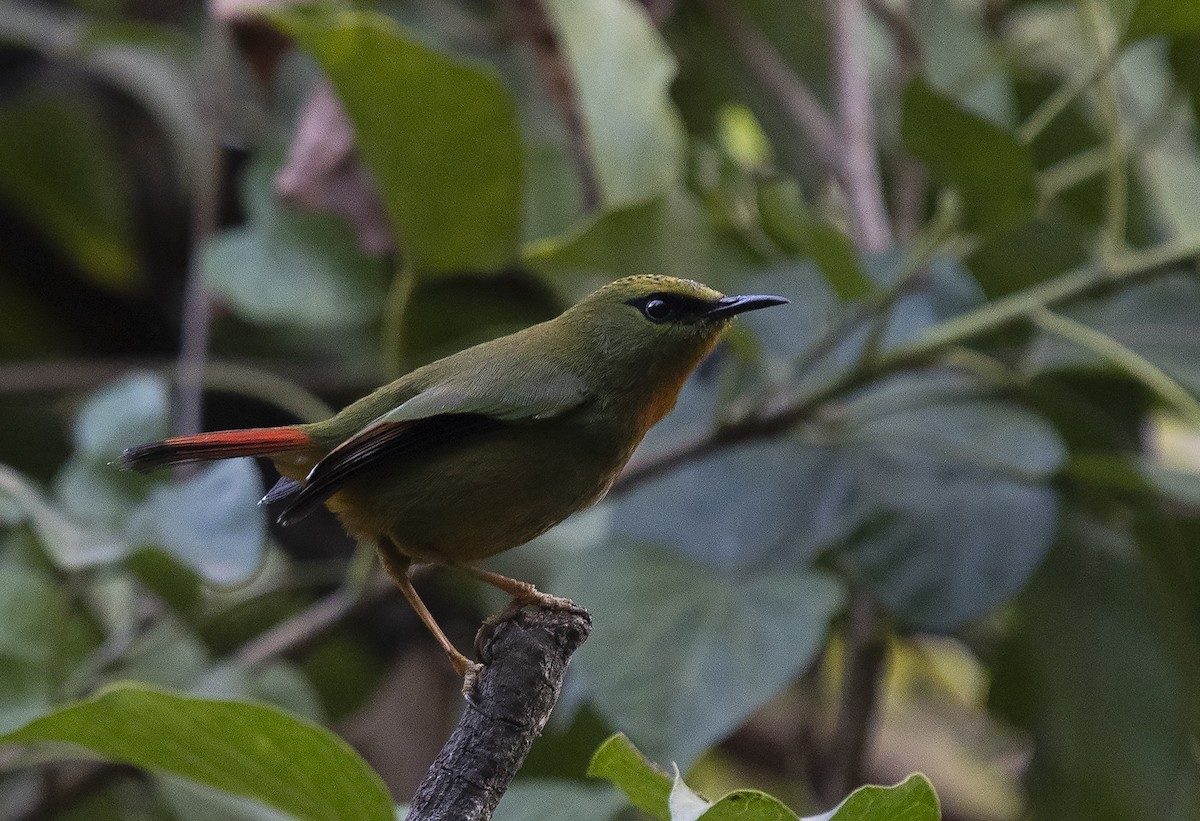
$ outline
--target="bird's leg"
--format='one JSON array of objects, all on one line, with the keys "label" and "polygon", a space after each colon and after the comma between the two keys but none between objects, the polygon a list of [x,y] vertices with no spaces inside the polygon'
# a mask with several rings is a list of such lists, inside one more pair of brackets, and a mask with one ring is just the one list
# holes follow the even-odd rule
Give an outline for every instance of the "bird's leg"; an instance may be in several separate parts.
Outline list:
[{"label": "bird's leg", "polygon": [[403,556],[389,540],[381,540],[376,547],[385,570],[448,656],[451,664],[457,674],[463,677],[463,694],[469,695],[482,665],[469,659],[457,650],[444,633],[413,587],[410,578],[410,560]]},{"label": "bird's leg", "polygon": [[510,595],[513,600],[511,607],[516,608],[527,606],[535,606],[542,609],[580,614],[586,614],[587,611],[568,599],[541,592],[533,584],[489,571],[467,564],[454,564],[453,566],[493,586]]}]

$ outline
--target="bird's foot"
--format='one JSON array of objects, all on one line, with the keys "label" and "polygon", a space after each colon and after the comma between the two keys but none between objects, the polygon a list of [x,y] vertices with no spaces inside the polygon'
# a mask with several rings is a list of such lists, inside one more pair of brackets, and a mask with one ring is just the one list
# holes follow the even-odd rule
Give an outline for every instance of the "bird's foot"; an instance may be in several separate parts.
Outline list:
[{"label": "bird's foot", "polygon": [[553,595],[534,590],[530,600],[523,602],[524,605],[535,606],[541,609],[556,612],[563,612],[573,615],[590,617],[588,611],[567,598]]},{"label": "bird's foot", "polygon": [[532,588],[528,593],[513,598],[505,609],[485,619],[482,623],[475,639],[476,656],[486,662],[490,657],[490,644],[499,625],[512,619],[526,607],[533,607],[554,612],[563,612],[591,619],[588,611],[566,598],[544,593]]},{"label": "bird's foot", "polygon": [[482,664],[475,662],[470,662],[467,666],[463,676],[462,695],[468,701],[473,701],[473,692],[479,675],[483,668]]}]

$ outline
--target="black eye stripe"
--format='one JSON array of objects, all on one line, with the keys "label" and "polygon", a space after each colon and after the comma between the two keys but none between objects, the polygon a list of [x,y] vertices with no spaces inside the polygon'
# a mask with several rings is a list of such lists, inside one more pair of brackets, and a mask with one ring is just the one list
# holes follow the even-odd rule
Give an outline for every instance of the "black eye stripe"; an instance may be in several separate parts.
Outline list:
[{"label": "black eye stripe", "polygon": [[662,292],[658,292],[628,300],[626,303],[636,308],[651,322],[660,323],[675,321],[690,322],[706,314],[712,307],[711,303],[694,297]]}]

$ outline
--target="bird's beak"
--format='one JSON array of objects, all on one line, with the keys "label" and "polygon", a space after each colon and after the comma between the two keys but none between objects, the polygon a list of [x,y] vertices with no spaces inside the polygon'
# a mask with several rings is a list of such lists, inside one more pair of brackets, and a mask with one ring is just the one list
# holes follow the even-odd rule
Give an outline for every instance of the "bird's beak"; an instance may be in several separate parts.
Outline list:
[{"label": "bird's beak", "polygon": [[788,304],[789,300],[783,297],[767,295],[744,295],[740,296],[727,296],[718,300],[715,305],[705,314],[706,318],[715,319],[726,319],[741,313],[777,305]]}]

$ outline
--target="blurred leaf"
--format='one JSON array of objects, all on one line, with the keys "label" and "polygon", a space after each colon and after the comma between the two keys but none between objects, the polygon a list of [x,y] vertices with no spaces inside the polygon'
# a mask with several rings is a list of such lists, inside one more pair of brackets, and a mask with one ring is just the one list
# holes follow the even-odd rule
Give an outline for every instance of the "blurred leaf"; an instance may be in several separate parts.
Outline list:
[{"label": "blurred leaf", "polygon": [[118,535],[82,527],[46,502],[42,494],[22,476],[4,465],[0,465],[0,496],[4,495],[28,515],[35,531],[56,564],[69,570],[114,561],[129,551],[131,545]]},{"label": "blurred leaf", "polygon": [[686,278],[702,277],[718,289],[721,283],[708,277],[710,236],[703,215],[693,197],[686,192],[674,191],[660,199],[603,213],[581,224],[570,234],[537,242],[525,249],[524,262],[531,269],[561,286],[564,280],[569,284],[571,297],[581,297],[600,285],[620,277],[641,273],[658,273]]},{"label": "blurred leaf", "polygon": [[501,269],[516,260],[522,210],[520,137],[514,104],[494,72],[485,65],[468,64],[428,48],[391,20],[379,14],[336,10],[328,6],[295,6],[273,13],[273,19],[317,59],[334,84],[356,130],[360,153],[375,175],[392,220],[414,269],[421,273]]},{"label": "blurred leaf", "polygon": [[924,775],[917,773],[909,776],[903,781],[891,787],[869,785],[858,788],[834,810],[818,816],[807,817],[802,821],[902,821],[936,821],[941,818],[939,801],[932,785]]},{"label": "blurred leaf", "polygon": [[684,138],[679,117],[670,101],[669,88],[676,71],[676,61],[649,19],[645,10],[631,0],[549,0],[544,6],[555,27],[571,72],[571,82],[578,104],[604,206],[609,209],[646,201],[667,192],[681,176]]},{"label": "blurred leaf", "polygon": [[844,591],[831,577],[816,572],[787,570],[735,574],[718,573],[663,550],[623,547],[603,555],[589,550],[563,563],[551,588],[593,610],[597,627],[576,659],[591,701],[616,726],[632,728],[642,746],[659,758],[689,764],[706,748],[732,731],[755,709],[772,697],[807,665],[824,640],[829,621],[842,605]]},{"label": "blurred leaf", "polygon": [[577,821],[610,821],[626,805],[620,793],[609,787],[559,779],[518,779],[506,791],[492,818],[496,821],[556,821],[567,818]]},{"label": "blurred leaf", "polygon": [[276,709],[244,703],[190,698],[134,685],[108,687],[92,699],[59,710],[0,738],[5,743],[65,742],[68,746],[53,749],[59,759],[68,760],[80,757],[75,744],[105,758],[186,779],[284,811],[304,821],[392,821],[394,814],[390,797],[382,782],[350,747],[327,730],[292,717]]},{"label": "blurred leaf", "polygon": [[248,320],[265,324],[291,324],[321,329],[368,324],[378,318],[387,285],[387,266],[380,260],[371,260],[360,251],[352,231],[343,220],[328,215],[290,209],[279,202],[272,180],[277,162],[269,158],[256,160],[246,172],[241,188],[249,219],[245,226],[224,231],[204,245],[202,267],[206,282]]},{"label": "blurred leaf", "polygon": [[670,816],[669,798],[672,787],[672,779],[643,755],[623,733],[617,733],[608,739],[595,751],[587,772],[588,776],[608,780],[622,790],[632,805],[665,821]]},{"label": "blurred leaf", "polygon": [[77,415],[73,427],[75,447],[88,455],[113,460],[127,447],[165,437],[169,400],[167,383],[161,376],[146,372],[136,372],[110,383],[90,396]]},{"label": "blurred leaf", "polygon": [[787,251],[812,257],[842,300],[859,299],[873,290],[871,281],[862,269],[852,244],[842,232],[830,225],[814,220],[805,203],[798,185],[792,180],[781,178],[762,182],[758,187],[758,203],[764,231]]},{"label": "blurred leaf", "polygon": [[132,640],[112,669],[104,671],[103,680],[109,682],[131,680],[146,684],[183,690],[193,687],[205,672],[211,659],[207,649],[196,635],[177,619],[168,616],[159,619]]},{"label": "blurred leaf", "polygon": [[174,814],[176,821],[294,821],[294,816],[251,800],[233,795],[186,779],[159,774],[153,780],[158,793]]},{"label": "blurred leaf", "polygon": [[[1062,314],[1107,336],[1151,362],[1194,394],[1200,394],[1200,285],[1194,278],[1180,275],[1162,278],[1130,287],[1109,296],[1090,300],[1063,310]],[[1029,349],[1025,366],[1035,372],[1056,371],[1066,369],[1111,369],[1108,362],[1075,345],[1041,333]]]},{"label": "blurred leaf", "polygon": [[18,100],[0,109],[0,155],[6,159],[0,166],[0,196],[61,248],[81,270],[101,284],[114,289],[129,290],[140,284],[142,262],[135,239],[128,181],[107,125],[82,99],[48,96]]},{"label": "blurred leaf", "polygon": [[45,573],[17,561],[6,553],[0,555],[0,657],[6,665],[16,660],[34,664],[44,664],[49,661],[54,649],[47,640],[56,621],[62,617],[63,600],[51,579]]},{"label": "blurred leaf", "polygon": [[988,237],[967,259],[967,264],[989,298],[996,298],[1039,283],[1077,268],[1088,261],[1088,234],[1062,219],[1035,218],[1008,231]]},{"label": "blurred leaf", "polygon": [[785,559],[807,562],[836,541],[853,525],[842,516],[851,478],[838,452],[831,449],[803,446],[784,440],[725,450],[705,459],[694,460],[612,501],[612,530],[615,537],[666,544],[710,566],[730,570]]},{"label": "blurred leaf", "polygon": [[1056,529],[1058,504],[1055,490],[1043,482],[1063,464],[1066,453],[1055,431],[1044,419],[1017,407],[979,396],[959,379],[917,374],[896,378],[848,403],[843,417],[818,434],[847,444],[840,461],[854,476],[845,513],[862,528],[836,555],[839,564],[868,587],[907,625],[928,630],[948,630],[987,612],[1019,591],[1049,546]]},{"label": "blurred leaf", "polygon": [[1038,739],[1027,777],[1033,814],[1059,821],[1180,821],[1197,817],[1197,778],[1182,711],[1179,674],[1171,663],[1142,568],[1135,562],[1136,550],[1126,529],[1119,524],[1076,514],[1066,519],[1061,539],[1013,611],[1015,623],[999,659],[990,699],[994,708]]},{"label": "blurred leaf", "polygon": [[905,147],[925,164],[940,183],[956,187],[963,196],[969,225],[982,233],[997,233],[1016,226],[1033,215],[1037,199],[1034,165],[1030,149],[1007,131],[966,111],[936,92],[923,79],[915,78],[905,90],[903,100],[902,133]]},{"label": "blurred leaf", "polygon": [[266,523],[263,509],[256,504],[264,492],[261,476],[251,459],[233,459],[205,466],[182,484],[157,485],[143,505],[134,512],[129,526],[134,538],[142,544],[158,544],[199,572],[209,582],[222,585],[234,584],[248,577],[260,564],[266,539]]},{"label": "blurred leaf", "polygon": [[1128,22],[1125,39],[1129,41],[1143,37],[1163,34],[1172,35],[1182,35],[1200,33],[1200,6],[1190,0],[1139,0]]}]

